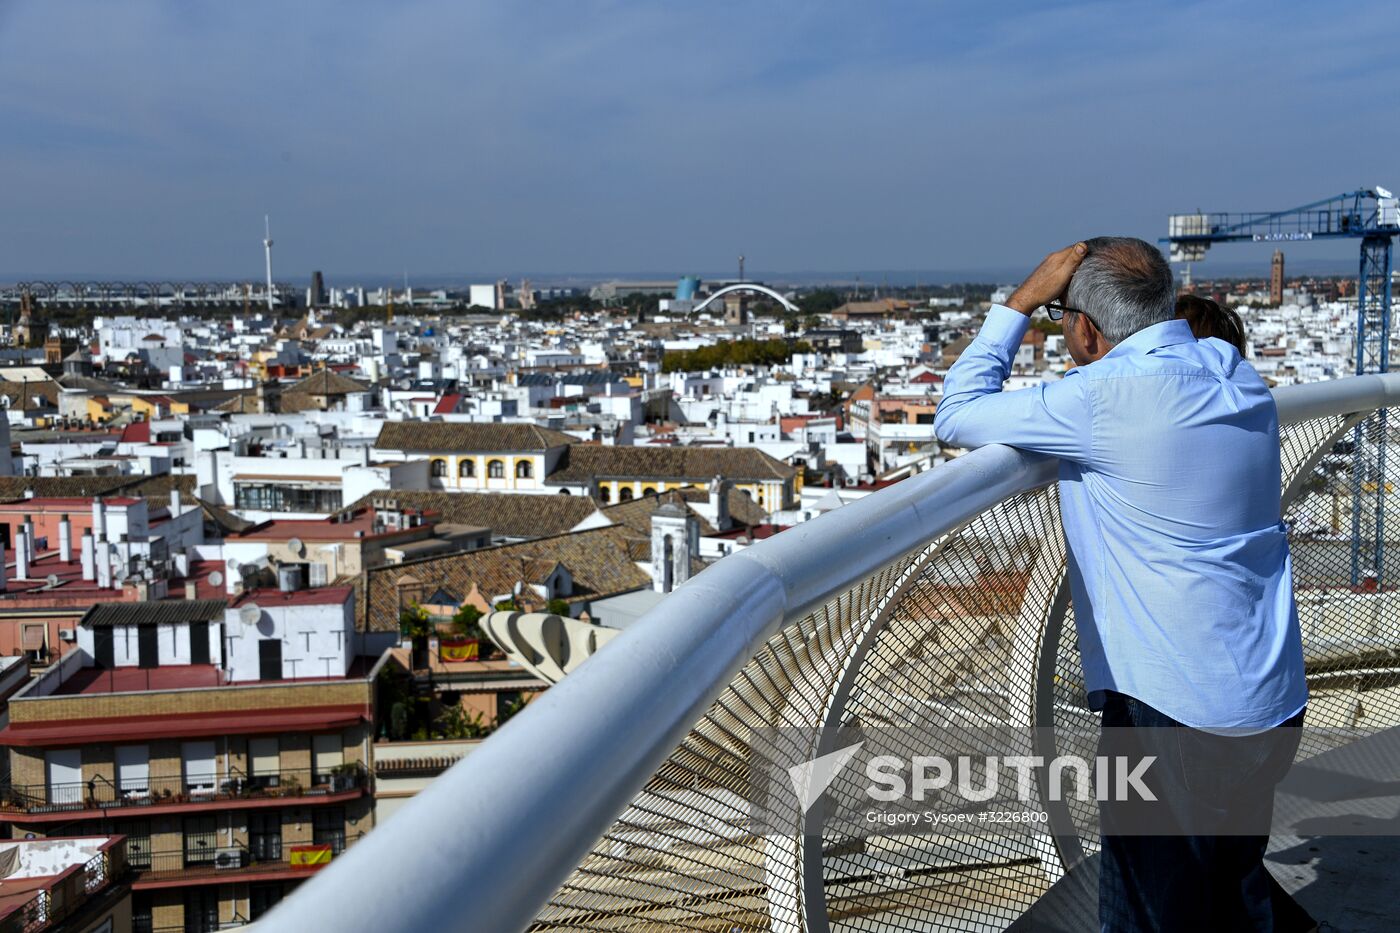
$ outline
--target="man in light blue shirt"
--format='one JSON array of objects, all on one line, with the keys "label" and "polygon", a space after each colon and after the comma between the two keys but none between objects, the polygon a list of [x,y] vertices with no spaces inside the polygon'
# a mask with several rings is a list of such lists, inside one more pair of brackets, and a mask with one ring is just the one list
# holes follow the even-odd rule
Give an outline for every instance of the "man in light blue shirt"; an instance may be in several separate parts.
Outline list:
[{"label": "man in light blue shirt", "polygon": [[[1277,411],[1267,386],[1233,346],[1219,339],[1196,340],[1187,321],[1177,318],[1171,270],[1156,248],[1140,240],[1104,237],[1052,253],[1003,305],[993,305],[980,332],[947,375],[935,422],[937,436],[948,445],[970,448],[997,443],[1060,457],[1059,489],[1070,584],[1090,706],[1104,711],[1105,728],[1161,726],[1173,729],[1171,745],[1142,738],[1144,749],[1167,751],[1159,773],[1167,791],[1189,799],[1192,768],[1202,764],[1178,737],[1241,744],[1250,735],[1277,733],[1286,748],[1275,748],[1235,776],[1271,812],[1273,786],[1286,770],[1296,744],[1299,725],[1307,694],[1287,539],[1280,512],[1280,457]],[[1249,836],[1160,839],[1105,838],[1101,870],[1101,913],[1105,930],[1172,930],[1209,918],[1209,928],[1275,930],[1272,915],[1287,910],[1261,863],[1267,827]],[[1065,345],[1077,365],[1062,379],[1012,393],[1001,390],[1032,313],[1042,305],[1063,315]],[[1236,810],[1240,804],[1191,799],[1189,806]],[[1239,844],[1247,847],[1242,875],[1224,867],[1240,864]],[[1183,818],[1183,833],[1204,824]]]}]

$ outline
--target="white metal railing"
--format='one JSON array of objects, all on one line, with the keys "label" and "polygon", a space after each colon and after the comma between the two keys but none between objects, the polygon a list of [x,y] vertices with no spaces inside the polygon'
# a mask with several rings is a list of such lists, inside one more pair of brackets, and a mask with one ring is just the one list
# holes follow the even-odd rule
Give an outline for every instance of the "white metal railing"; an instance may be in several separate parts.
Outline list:
[{"label": "white metal railing", "polygon": [[[724,558],[682,586],[412,800],[387,825],[313,878],[259,924],[267,931],[318,929],[393,931],[513,931],[525,929],[731,682],[776,634],[888,567],[1015,496],[1047,486],[1056,477],[1057,461],[1004,447],[985,447]],[[1400,375],[1372,375],[1276,390],[1281,425],[1329,418],[1315,443],[1285,464],[1285,484],[1295,483],[1330,448],[1347,416],[1400,402]],[[1018,652],[1015,663],[1037,664]]]}]

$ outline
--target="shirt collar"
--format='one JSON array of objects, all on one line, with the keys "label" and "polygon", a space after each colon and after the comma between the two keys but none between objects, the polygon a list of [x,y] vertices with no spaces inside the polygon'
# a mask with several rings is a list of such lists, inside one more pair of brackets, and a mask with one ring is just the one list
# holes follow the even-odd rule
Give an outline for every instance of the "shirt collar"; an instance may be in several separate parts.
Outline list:
[{"label": "shirt collar", "polygon": [[1136,332],[1118,343],[1105,354],[1104,358],[1138,354],[1146,354],[1158,348],[1197,341],[1190,328],[1189,322],[1182,318],[1176,318],[1151,325]]}]

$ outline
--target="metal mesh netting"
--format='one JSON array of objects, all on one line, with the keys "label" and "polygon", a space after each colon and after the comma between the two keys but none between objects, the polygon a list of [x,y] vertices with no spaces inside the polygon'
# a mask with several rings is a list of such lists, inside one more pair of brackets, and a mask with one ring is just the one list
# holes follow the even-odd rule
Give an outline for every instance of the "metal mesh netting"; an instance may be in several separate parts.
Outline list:
[{"label": "metal mesh netting", "polygon": [[[1353,540],[1353,481],[1356,465],[1353,418],[1325,417],[1283,428],[1281,454],[1284,518],[1289,528],[1295,592],[1310,693],[1304,738],[1297,758],[1309,758],[1346,739],[1400,723],[1400,604],[1363,583],[1352,584]],[[1083,737],[1095,727],[1097,716],[1087,711],[1071,606],[1059,642],[1055,675],[1054,724],[1065,754],[1093,754],[1093,742]],[[1094,804],[1070,800],[1069,810],[1086,852],[1098,848]],[[1373,525],[1364,527],[1357,547],[1364,569],[1375,538]],[[1400,577],[1389,575],[1390,586]]]},{"label": "metal mesh netting", "polygon": [[912,556],[889,566],[798,623],[785,628],[746,666],[541,914],[533,929],[614,930],[767,930],[773,922],[799,929],[798,907],[792,902],[773,910],[768,898],[770,862],[784,856],[771,850],[769,841],[748,832],[748,752],[753,730],[774,727],[814,727],[819,721],[853,635],[871,617],[912,562]]},{"label": "metal mesh netting", "polygon": [[[1046,836],[921,832],[916,835],[846,835],[824,827],[819,853],[804,848],[803,834],[757,835],[750,824],[749,751],[757,730],[794,726],[810,732],[847,726],[925,726],[933,718],[1011,725],[1052,725],[1069,734],[1059,751],[1093,755],[1093,747],[1071,747],[1096,729],[1097,716],[1086,710],[1072,615],[1062,595],[1065,560],[1055,489],[1051,487],[1013,497],[939,540],[887,566],[807,618],[786,627],[746,666],[540,914],[534,930],[800,931],[809,929],[803,912],[828,918],[832,931],[1001,930],[1022,914],[1064,871],[1063,859],[1095,848],[1092,803],[1069,803],[1070,842],[1063,853]],[[1369,731],[1400,722],[1400,607],[1388,607],[1375,587],[1353,583],[1351,420],[1330,416],[1284,429],[1281,469],[1311,692],[1309,725]],[[855,794],[856,775],[848,773],[831,785],[830,795]]]}]

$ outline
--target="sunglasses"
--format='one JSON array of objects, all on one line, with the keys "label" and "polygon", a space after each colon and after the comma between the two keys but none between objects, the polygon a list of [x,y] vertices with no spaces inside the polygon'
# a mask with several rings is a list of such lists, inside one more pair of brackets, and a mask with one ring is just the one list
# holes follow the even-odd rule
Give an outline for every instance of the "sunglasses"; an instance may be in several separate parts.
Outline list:
[{"label": "sunglasses", "polygon": [[1043,306],[1050,321],[1058,322],[1061,321],[1065,313],[1071,312],[1083,315],[1094,327],[1102,332],[1102,330],[1097,323],[1091,316],[1079,309],[1070,307],[1058,302],[1049,302]]}]

